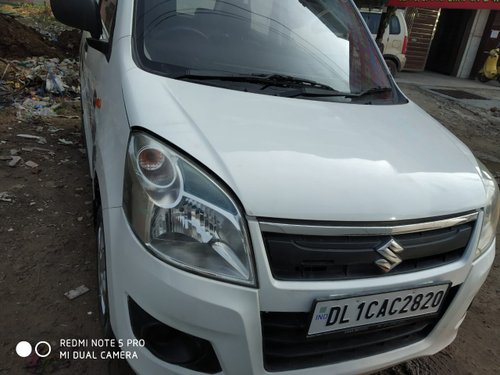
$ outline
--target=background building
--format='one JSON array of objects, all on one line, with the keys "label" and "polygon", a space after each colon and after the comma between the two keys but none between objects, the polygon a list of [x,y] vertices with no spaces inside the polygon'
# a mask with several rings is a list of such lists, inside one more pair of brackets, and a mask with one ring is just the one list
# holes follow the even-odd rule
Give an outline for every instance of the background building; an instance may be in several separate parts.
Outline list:
[{"label": "background building", "polygon": [[500,44],[500,1],[485,1],[463,0],[459,2],[454,2],[439,0],[433,1],[411,0],[389,0],[387,5],[406,8],[406,20],[409,32],[409,38],[405,70],[416,71],[427,70],[463,78],[474,77],[482,66],[490,49],[494,48]]}]

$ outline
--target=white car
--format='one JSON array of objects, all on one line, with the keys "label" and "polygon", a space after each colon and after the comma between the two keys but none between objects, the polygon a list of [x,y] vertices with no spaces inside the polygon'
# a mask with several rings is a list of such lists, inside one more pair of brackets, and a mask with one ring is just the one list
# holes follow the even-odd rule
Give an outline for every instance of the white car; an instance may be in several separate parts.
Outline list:
[{"label": "white car", "polygon": [[289,374],[298,375],[366,373],[440,351],[453,341],[470,305],[490,270],[495,254],[495,233],[500,207],[497,184],[488,171],[461,142],[400,92],[352,1],[217,0],[100,0],[100,9],[94,0],[51,0],[54,14],[63,23],[86,30],[81,47],[81,73],[83,124],[95,197],[98,253],[100,316],[106,333],[120,340],[143,340],[128,361],[137,374]]},{"label": "white car", "polygon": [[[382,40],[383,44],[383,53],[384,59],[392,74],[394,76],[404,68],[406,61],[406,55],[408,43],[408,30],[404,15],[404,11],[398,8],[393,15],[389,19],[388,27],[386,27]],[[380,23],[382,14],[382,9],[370,9],[362,8],[361,13],[373,37],[376,37]]]}]

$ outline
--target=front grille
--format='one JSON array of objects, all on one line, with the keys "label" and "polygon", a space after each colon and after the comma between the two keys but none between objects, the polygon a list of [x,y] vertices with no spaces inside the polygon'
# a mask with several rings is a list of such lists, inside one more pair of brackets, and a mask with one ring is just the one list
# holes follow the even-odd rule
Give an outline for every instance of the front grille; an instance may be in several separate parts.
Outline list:
[{"label": "front grille", "polygon": [[[417,271],[441,266],[458,260],[463,256],[474,228],[475,221],[447,228],[407,234],[389,235],[323,236],[297,235],[263,232],[264,241],[272,273],[275,279],[292,281],[303,280],[340,280],[398,274]],[[382,257],[375,250],[392,239],[396,240],[405,250],[398,254],[403,262],[386,274],[374,263]]]},{"label": "front grille", "polygon": [[437,316],[411,319],[381,324],[358,330],[354,329],[345,332],[335,333],[311,337],[307,337],[307,332],[310,321],[310,313],[268,312],[261,312],[264,362],[265,369],[270,372],[284,371],[332,364],[361,358],[382,353],[415,343],[423,339],[430,333],[450,304],[457,292],[459,287],[455,285],[448,293],[440,312]]}]

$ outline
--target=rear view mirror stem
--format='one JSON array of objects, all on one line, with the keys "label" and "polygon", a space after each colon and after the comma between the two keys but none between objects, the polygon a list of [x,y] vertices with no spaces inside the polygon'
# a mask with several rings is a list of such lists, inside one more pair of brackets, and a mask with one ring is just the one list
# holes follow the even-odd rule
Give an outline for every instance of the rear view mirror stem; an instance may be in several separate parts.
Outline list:
[{"label": "rear view mirror stem", "polygon": [[110,43],[106,41],[100,40],[92,37],[87,39],[86,41],[88,45],[89,46],[101,52],[108,57],[108,61],[109,60],[110,48]]}]

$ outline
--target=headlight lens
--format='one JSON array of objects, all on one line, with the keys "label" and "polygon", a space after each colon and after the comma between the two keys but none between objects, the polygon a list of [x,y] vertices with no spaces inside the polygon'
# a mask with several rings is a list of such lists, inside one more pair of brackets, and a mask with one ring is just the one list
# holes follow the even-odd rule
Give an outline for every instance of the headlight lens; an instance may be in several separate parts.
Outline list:
[{"label": "headlight lens", "polygon": [[482,176],[486,191],[487,202],[484,208],[483,222],[479,242],[476,251],[476,258],[480,256],[485,251],[490,247],[496,235],[496,229],[498,224],[500,211],[500,206],[499,189],[495,179],[492,175],[482,163],[478,161],[481,175]]},{"label": "headlight lens", "polygon": [[130,139],[127,156],[124,186],[124,208],[130,224],[136,234],[153,254],[164,261],[187,270],[223,280],[249,285],[255,285],[255,280],[249,241],[243,217],[236,204],[223,188],[198,167],[175,151],[145,133],[133,133]]}]

